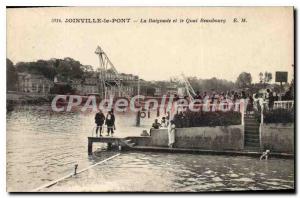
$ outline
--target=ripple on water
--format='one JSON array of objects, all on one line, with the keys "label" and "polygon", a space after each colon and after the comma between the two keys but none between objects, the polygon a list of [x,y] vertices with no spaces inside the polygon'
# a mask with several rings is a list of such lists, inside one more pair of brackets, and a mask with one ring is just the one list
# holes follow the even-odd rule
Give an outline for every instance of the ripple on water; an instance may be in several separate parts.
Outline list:
[{"label": "ripple on water", "polygon": [[232,181],[245,182],[255,182],[253,179],[249,178],[239,178],[237,179],[232,179]]}]

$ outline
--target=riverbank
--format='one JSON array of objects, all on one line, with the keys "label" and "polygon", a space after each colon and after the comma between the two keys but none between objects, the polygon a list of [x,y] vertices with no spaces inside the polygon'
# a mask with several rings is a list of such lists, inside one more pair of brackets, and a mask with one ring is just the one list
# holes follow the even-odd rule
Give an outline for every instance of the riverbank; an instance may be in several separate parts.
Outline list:
[{"label": "riverbank", "polygon": [[6,98],[7,104],[13,105],[14,104],[40,104],[49,103],[50,105],[51,100],[53,97],[52,95],[48,95],[37,93],[31,93],[21,92],[9,91],[8,93],[7,91]]}]

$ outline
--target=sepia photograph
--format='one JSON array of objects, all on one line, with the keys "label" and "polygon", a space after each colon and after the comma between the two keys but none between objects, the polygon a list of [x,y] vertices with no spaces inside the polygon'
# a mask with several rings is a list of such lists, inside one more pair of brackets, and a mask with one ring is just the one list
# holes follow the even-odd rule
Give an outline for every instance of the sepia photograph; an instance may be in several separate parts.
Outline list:
[{"label": "sepia photograph", "polygon": [[295,10],[293,6],[265,7],[69,7],[8,7],[6,9],[6,192],[13,192],[159,192],[163,193],[186,192],[228,192],[270,192],[296,193],[295,159],[295,105]]}]

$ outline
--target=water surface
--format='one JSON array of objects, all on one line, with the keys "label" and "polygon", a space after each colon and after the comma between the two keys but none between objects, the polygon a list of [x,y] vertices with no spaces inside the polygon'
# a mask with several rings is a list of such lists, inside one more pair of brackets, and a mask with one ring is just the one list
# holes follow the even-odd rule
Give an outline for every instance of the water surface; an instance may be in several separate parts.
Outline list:
[{"label": "water surface", "polygon": [[[199,191],[232,190],[293,189],[294,160],[272,159],[268,161],[259,161],[257,158],[201,155],[127,152],[101,165],[95,167],[74,177],[61,182],[44,191]],[[91,136],[94,125],[94,113],[71,112],[67,113],[56,113],[51,111],[48,105],[42,106],[18,106],[11,112],[7,114],[7,191],[30,191],[73,172],[75,163],[79,165],[78,170],[83,169],[116,153],[105,151],[105,145],[101,144],[95,145],[95,149],[99,148],[103,150],[100,156],[87,156],[87,136]],[[154,117],[150,119],[142,119],[141,127],[135,127],[135,113],[118,113],[116,117],[116,136],[123,137],[130,135],[139,135],[143,129],[148,129]]]}]

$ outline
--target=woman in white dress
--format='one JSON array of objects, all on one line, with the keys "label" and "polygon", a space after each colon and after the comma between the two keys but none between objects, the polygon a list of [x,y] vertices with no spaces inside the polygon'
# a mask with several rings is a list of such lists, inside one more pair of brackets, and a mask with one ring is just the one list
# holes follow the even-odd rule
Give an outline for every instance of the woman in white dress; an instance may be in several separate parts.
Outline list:
[{"label": "woman in white dress", "polygon": [[170,148],[173,148],[174,147],[175,139],[175,132],[176,128],[175,124],[173,120],[171,120],[169,125],[168,128],[168,136],[169,144],[168,144]]}]

